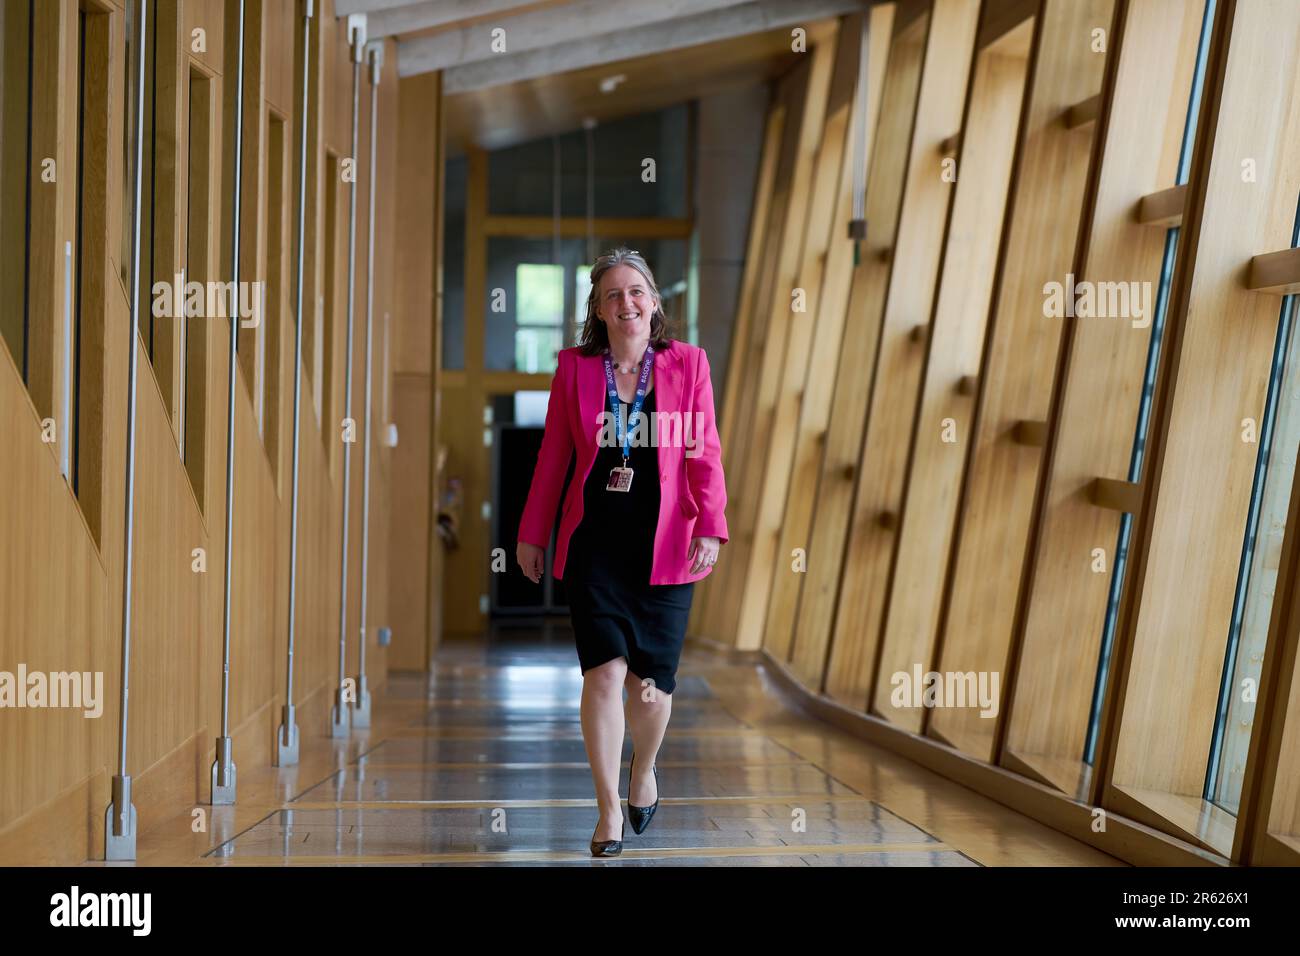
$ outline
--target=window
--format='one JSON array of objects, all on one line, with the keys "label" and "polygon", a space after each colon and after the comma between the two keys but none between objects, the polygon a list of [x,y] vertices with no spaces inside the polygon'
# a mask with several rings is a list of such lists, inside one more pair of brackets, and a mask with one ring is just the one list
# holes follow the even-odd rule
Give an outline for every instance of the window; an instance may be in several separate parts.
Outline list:
[{"label": "window", "polygon": [[0,160],[6,173],[0,180],[0,247],[13,252],[0,259],[0,298],[7,306],[0,311],[0,332],[24,381],[28,379],[28,332],[30,248],[29,240],[31,161],[29,144],[31,135],[31,81],[34,13],[31,0],[24,2],[7,2],[0,6],[0,29],[3,41],[0,51]]},{"label": "window", "polygon": [[63,436],[64,472],[76,496],[80,493],[81,386],[83,307],[82,285],[85,250],[85,186],[87,146],[86,135],[87,12],[81,9],[78,13],[78,48],[76,172],[76,231],[67,268],[67,306],[71,319],[65,332],[65,349],[69,359],[65,364],[66,403],[68,428],[73,434]]},{"label": "window", "polygon": [[[1141,480],[1161,348],[1178,245],[1179,227],[1175,226],[1167,231],[1154,312],[1153,324],[1135,430],[1128,480],[1136,484]],[[1125,512],[1122,516],[1116,547],[1102,639],[1084,748],[1084,760],[1090,764],[1094,762],[1109,667],[1114,643],[1133,528],[1133,515]],[[1203,86],[1210,34],[1214,19],[1215,0],[1206,0],[1179,157],[1175,185],[1185,184],[1188,179]]]},{"label": "window", "polygon": [[[165,274],[157,275],[156,262],[160,251],[155,242],[156,229],[165,221],[157,208],[159,197],[156,165],[158,106],[157,102],[158,32],[157,26],[158,6],[156,0],[148,0],[143,53],[145,57],[143,115],[144,137],[142,153],[141,204],[139,236],[140,247],[140,331],[151,365],[157,362],[156,345],[162,331],[162,322],[153,315],[153,287],[156,280],[173,281],[173,276]],[[125,262],[126,278],[130,281],[130,244]],[[159,381],[164,397],[171,392]],[[128,105],[128,112],[134,114],[133,99]],[[133,152],[132,141],[127,146]]]},{"label": "window", "polygon": [[575,338],[579,335],[587,317],[588,300],[591,289],[590,277],[591,267],[588,263],[574,268],[574,299],[575,305],[573,312],[576,329]]},{"label": "window", "polygon": [[556,364],[556,355],[563,346],[564,286],[562,265],[527,264],[521,263],[516,267],[517,325],[515,340],[516,347],[515,364],[518,370],[533,373],[553,369]]},{"label": "window", "polygon": [[[687,213],[687,186],[691,128],[689,108],[684,104],[654,112],[623,118],[596,126],[589,132],[583,129],[492,151],[489,155],[489,214],[561,217],[586,216],[589,198],[595,217],[684,217]],[[648,180],[647,158],[654,159],[653,180]]]},{"label": "window", "polygon": [[[186,226],[184,275],[187,283],[196,282],[206,291],[208,282],[218,280],[213,272],[216,236],[212,225],[217,221],[213,205],[213,116],[214,80],[199,70],[191,69],[189,73],[188,102]],[[207,367],[209,322],[217,318],[205,291],[204,320],[192,326],[184,313],[177,317],[181,354],[180,413],[178,417],[179,450],[200,507],[205,508],[204,481],[205,476]]]},{"label": "window", "polygon": [[[1259,686],[1295,469],[1300,429],[1300,342],[1295,332],[1295,295],[1283,299],[1263,421],[1259,424],[1257,461],[1232,619],[1227,644],[1219,703],[1207,769],[1205,798],[1235,814],[1240,800],[1254,716],[1254,694],[1247,691]],[[1300,246],[1300,207],[1291,246]]]},{"label": "window", "polygon": [[291,310],[287,307],[292,254],[286,190],[289,180],[286,131],[286,119],[272,113],[268,122],[267,229],[266,291],[267,306],[261,325],[257,330],[255,355],[256,369],[254,374],[257,416],[260,432],[267,442],[268,451],[278,474],[278,424],[281,368],[280,353],[284,339],[282,324],[292,320]]},{"label": "window", "polygon": [[327,152],[326,159],[324,249],[323,329],[320,360],[319,388],[320,398],[321,434],[327,453],[331,455],[337,444],[334,440],[334,374],[339,305],[341,300],[339,284],[341,280],[340,255],[346,256],[346,250],[341,250],[340,241],[339,204],[342,179],[341,160],[334,152]]},{"label": "window", "polygon": [[124,24],[123,91],[124,111],[122,153],[122,189],[123,205],[121,219],[121,242],[119,252],[119,272],[124,288],[130,280],[133,246],[132,224],[133,220],[134,172],[134,133],[136,92],[135,83],[136,76],[135,59],[139,54],[136,41],[135,4],[128,2],[125,6]]},{"label": "window", "polygon": [[444,205],[443,296],[442,367],[447,370],[460,370],[465,368],[465,298],[464,289],[466,222],[466,199],[468,184],[468,163],[465,156],[447,160],[445,170]]},{"label": "window", "polygon": [[[541,373],[554,372],[558,351],[580,341],[591,267],[586,238],[561,239],[506,236],[490,236],[488,240],[486,305],[485,366],[489,369]],[[592,245],[599,251],[622,245],[640,250],[654,272],[669,322],[670,337],[685,338],[686,322],[688,240],[596,236]],[[567,324],[563,316],[573,316]]]}]

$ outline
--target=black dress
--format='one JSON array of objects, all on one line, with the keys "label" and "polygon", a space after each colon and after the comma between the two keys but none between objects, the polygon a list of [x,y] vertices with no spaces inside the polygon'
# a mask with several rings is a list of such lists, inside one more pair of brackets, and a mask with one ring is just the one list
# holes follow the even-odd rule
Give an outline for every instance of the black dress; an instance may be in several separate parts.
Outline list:
[{"label": "black dress", "polygon": [[[649,584],[660,503],[660,482],[657,447],[633,444],[629,450],[629,465],[635,472],[628,492],[606,491],[610,470],[622,464],[622,447],[601,446],[583,487],[583,516],[571,539],[564,577],[580,665],[583,672],[622,655],[631,673],[665,693],[673,693],[695,582],[669,585]],[[633,433],[649,435],[656,389],[650,388],[641,410],[647,424]]]}]

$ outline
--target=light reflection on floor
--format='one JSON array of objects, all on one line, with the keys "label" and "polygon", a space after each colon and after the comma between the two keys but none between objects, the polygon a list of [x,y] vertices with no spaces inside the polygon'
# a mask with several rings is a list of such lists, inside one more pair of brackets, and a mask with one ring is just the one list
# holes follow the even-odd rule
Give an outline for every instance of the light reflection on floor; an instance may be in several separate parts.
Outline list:
[{"label": "light reflection on floor", "polygon": [[[658,758],[663,801],[651,827],[639,836],[627,830],[622,858],[592,859],[588,847],[597,816],[577,711],[581,684],[571,645],[443,652],[433,675],[394,675],[375,697],[375,732],[361,756],[324,779],[303,787],[287,805],[206,854],[209,861],[228,865],[283,864],[339,865],[856,866],[976,866],[976,862],[854,791],[725,709],[703,677],[685,673],[679,678],[669,732]],[[620,791],[626,797],[631,738],[625,740]]]}]

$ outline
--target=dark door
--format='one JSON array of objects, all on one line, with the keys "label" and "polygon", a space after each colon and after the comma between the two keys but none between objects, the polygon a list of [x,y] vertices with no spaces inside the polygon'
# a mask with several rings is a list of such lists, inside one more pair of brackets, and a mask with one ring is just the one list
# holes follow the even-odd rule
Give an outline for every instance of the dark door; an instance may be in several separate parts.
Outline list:
[{"label": "dark door", "polygon": [[[541,582],[536,584],[525,578],[516,561],[517,534],[541,444],[543,428],[502,424],[495,427],[493,463],[494,485],[496,491],[493,528],[493,548],[501,548],[505,551],[506,571],[492,574],[492,612],[506,614],[567,613],[568,607],[563,584],[552,577],[560,515],[565,493],[560,496],[550,541],[547,548],[545,573]],[[571,457],[564,484],[566,490],[574,469],[574,462]]]}]

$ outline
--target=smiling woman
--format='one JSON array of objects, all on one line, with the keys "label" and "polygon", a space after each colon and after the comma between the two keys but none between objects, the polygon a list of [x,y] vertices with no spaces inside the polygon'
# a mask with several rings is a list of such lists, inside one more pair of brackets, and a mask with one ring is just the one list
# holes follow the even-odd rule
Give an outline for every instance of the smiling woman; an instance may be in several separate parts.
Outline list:
[{"label": "smiling woman", "polygon": [[[593,268],[580,346],[562,351],[552,388],[542,445],[519,532],[518,561],[526,576],[539,582],[561,485],[572,453],[578,454],[574,481],[569,485],[558,538],[555,576],[565,580],[580,666],[583,673],[582,722],[601,815],[590,845],[593,856],[620,855],[624,823],[619,805],[618,778],[624,731],[622,688],[628,689],[628,715],[634,746],[627,810],[637,833],[644,831],[659,804],[655,760],[667,726],[695,581],[709,573],[728,534],[723,513],[726,499],[707,358],[702,349],[669,338],[661,294],[646,260],[636,251],[620,247],[599,258]],[[633,441],[643,419],[659,422],[661,415],[700,421],[689,450],[683,440]],[[613,443],[604,425],[612,413],[615,423]],[[634,757],[643,754],[639,772]]]}]

